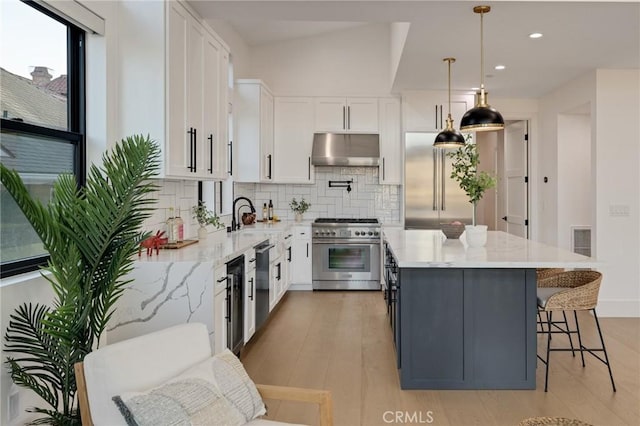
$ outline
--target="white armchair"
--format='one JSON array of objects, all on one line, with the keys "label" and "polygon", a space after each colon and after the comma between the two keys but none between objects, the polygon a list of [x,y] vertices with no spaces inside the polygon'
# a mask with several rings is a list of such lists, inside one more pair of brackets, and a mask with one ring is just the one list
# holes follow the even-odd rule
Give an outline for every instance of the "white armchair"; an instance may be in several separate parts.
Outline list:
[{"label": "white armchair", "polygon": [[[111,426],[128,424],[112,397],[137,392],[144,392],[162,385],[212,358],[207,328],[202,324],[184,324],[160,331],[102,347],[86,356],[84,362],[76,364],[75,368],[79,403],[83,426]],[[262,398],[315,403],[319,405],[321,426],[333,426],[332,401],[330,391],[265,385],[255,385]],[[252,426],[285,424],[257,418],[246,423]]]}]

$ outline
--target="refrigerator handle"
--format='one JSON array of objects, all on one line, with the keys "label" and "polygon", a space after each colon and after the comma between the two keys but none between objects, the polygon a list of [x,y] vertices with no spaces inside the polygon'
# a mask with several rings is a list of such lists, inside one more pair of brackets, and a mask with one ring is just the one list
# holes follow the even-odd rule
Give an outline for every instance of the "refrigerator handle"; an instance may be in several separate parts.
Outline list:
[{"label": "refrigerator handle", "polygon": [[445,205],[445,167],[446,161],[445,163],[446,157],[445,151],[444,148],[441,152],[441,210],[444,211],[446,210]]},{"label": "refrigerator handle", "polygon": [[438,167],[437,166],[438,161],[437,160],[437,153],[436,149],[438,148],[433,148],[433,153],[432,157],[433,163],[433,192],[432,190],[433,196],[433,211],[437,211],[437,175],[438,177],[437,171]]}]

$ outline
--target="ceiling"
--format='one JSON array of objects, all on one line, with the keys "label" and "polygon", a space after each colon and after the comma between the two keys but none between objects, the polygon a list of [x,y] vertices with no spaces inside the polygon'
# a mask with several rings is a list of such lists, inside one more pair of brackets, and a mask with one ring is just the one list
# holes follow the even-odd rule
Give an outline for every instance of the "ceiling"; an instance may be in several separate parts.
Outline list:
[{"label": "ceiling", "polygon": [[[442,58],[452,56],[458,59],[452,67],[452,90],[467,91],[480,84],[480,17],[472,11],[474,5],[487,4],[492,6],[491,13],[484,15],[485,85],[492,97],[525,98],[538,98],[573,79],[597,68],[621,69],[640,68],[640,1],[495,1],[489,2],[467,1],[362,1],[269,0],[251,1],[237,0],[231,1],[191,0],[190,4],[206,19],[227,20],[249,46],[258,48],[262,45],[334,31],[340,31],[371,23],[409,22],[410,26],[392,90],[442,90],[447,88],[447,70]],[[544,37],[534,40],[527,37],[532,32],[542,32]],[[507,69],[499,71],[493,68],[500,63]]]}]

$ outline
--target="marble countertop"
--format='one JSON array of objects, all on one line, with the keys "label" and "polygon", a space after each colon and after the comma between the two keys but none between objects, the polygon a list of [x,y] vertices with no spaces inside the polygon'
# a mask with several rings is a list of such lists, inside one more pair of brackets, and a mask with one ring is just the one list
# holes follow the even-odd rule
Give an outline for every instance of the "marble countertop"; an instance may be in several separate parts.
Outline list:
[{"label": "marble countertop", "polygon": [[161,249],[157,255],[154,250],[154,254],[148,257],[143,250],[141,255],[136,260],[141,263],[188,262],[211,262],[215,265],[225,263],[240,255],[245,251],[267,240],[273,240],[295,225],[306,224],[289,221],[283,221],[270,224],[259,223],[252,225],[244,226],[241,230],[229,233],[223,230],[215,232],[209,234],[207,239],[179,249]]},{"label": "marble countertop", "polygon": [[467,246],[464,234],[458,239],[447,239],[440,230],[408,230],[389,228],[384,228],[385,239],[389,244],[397,260],[400,267],[409,268],[451,267],[456,268],[530,268],[554,267],[575,268],[596,268],[602,265],[595,259],[573,253],[567,250],[551,246],[498,231],[489,231],[486,246],[478,248],[471,248]]}]

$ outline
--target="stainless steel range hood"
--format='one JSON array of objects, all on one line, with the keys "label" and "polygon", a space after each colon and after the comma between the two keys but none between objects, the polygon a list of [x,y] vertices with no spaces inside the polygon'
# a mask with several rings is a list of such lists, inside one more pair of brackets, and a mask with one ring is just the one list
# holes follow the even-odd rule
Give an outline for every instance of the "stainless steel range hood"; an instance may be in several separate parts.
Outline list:
[{"label": "stainless steel range hood", "polygon": [[331,133],[314,133],[312,156],[311,160],[313,165],[318,166],[378,166],[380,161],[379,134],[353,134]]}]

